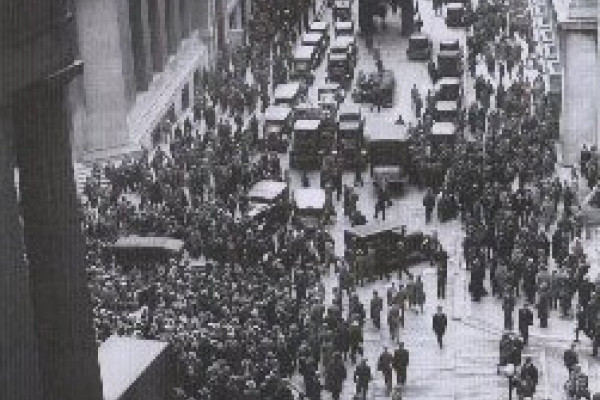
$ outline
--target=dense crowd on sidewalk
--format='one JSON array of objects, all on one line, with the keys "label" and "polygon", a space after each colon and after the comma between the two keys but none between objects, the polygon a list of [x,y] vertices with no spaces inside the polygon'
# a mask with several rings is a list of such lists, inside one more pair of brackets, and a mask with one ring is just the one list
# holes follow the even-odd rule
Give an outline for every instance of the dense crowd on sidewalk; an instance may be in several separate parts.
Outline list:
[{"label": "dense crowd on sidewalk", "polygon": [[[385,318],[391,339],[399,342],[407,308],[422,312],[427,296],[419,276],[398,287],[392,285],[384,297],[375,291],[367,306],[360,301],[348,260],[334,258],[331,235],[323,228],[311,229],[283,219],[273,232],[248,216],[248,188],[262,179],[287,180],[276,154],[258,152],[259,123],[256,115],[268,105],[272,80],[284,81],[291,44],[299,28],[290,21],[267,32],[256,31],[252,44],[220,56],[216,69],[204,71],[200,96],[190,117],[181,124],[165,125],[154,139],[155,147],[119,164],[96,167],[85,188],[84,218],[87,242],[87,256],[99,343],[113,334],[168,341],[176,357],[174,400],[292,400],[295,390],[310,400],[320,399],[323,389],[339,400],[346,380],[354,378],[357,399],[365,398],[374,374],[363,355],[365,321],[369,318],[380,331],[384,300],[389,314]],[[469,291],[474,302],[489,294],[500,298],[506,331],[499,340],[499,366],[510,364],[521,367],[511,382],[521,399],[534,396],[539,374],[530,359],[521,360],[535,308],[542,328],[548,327],[551,311],[559,307],[561,316],[575,315],[577,339],[580,331],[592,336],[595,356],[600,342],[600,317],[591,330],[586,316],[600,312],[600,286],[588,273],[590,267],[581,244],[587,230],[577,212],[577,188],[555,176],[556,152],[547,108],[550,101],[539,78],[527,80],[522,53],[532,53],[530,31],[509,24],[507,4],[500,1],[481,2],[469,15],[467,65],[475,82],[476,102],[468,104],[457,125],[466,132],[455,150],[443,155],[452,166],[443,174],[426,159],[415,159],[417,171],[427,171],[417,183],[428,188],[424,201],[428,224],[436,205],[440,222],[459,217],[465,226],[464,258],[470,273]],[[183,240],[187,256],[164,262],[124,262],[113,257],[109,247],[117,238],[131,234],[165,236]],[[375,367],[383,375],[388,396],[400,400],[411,356],[400,341],[395,349],[384,348]],[[423,102],[418,91],[412,96],[419,123],[408,128],[414,152],[424,155],[432,125],[431,92]],[[565,351],[565,365],[572,375],[565,389],[572,398],[590,397],[575,347]],[[580,172],[592,187],[597,175],[597,149],[584,149]],[[437,299],[445,299],[448,256],[436,258]],[[432,329],[442,349],[448,320],[440,307],[432,318]],[[327,304],[322,277],[333,269],[338,278],[331,304]],[[387,207],[388,192],[378,190],[375,217]],[[517,334],[512,317],[521,294],[526,303],[518,312]],[[299,374],[303,379],[302,389],[296,388],[288,379]],[[477,75],[477,65],[484,62],[488,74]],[[347,366],[348,358],[356,367],[351,378]],[[357,198],[352,208],[345,216],[355,218]],[[108,185],[101,185],[100,175],[107,177]],[[356,196],[349,187],[344,196]],[[571,306],[577,293],[576,312]]]}]

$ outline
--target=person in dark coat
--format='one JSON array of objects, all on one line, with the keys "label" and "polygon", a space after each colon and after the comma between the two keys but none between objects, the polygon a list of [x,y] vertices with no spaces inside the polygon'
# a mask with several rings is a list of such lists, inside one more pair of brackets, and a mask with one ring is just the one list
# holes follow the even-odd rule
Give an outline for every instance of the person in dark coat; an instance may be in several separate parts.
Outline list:
[{"label": "person in dark coat", "polygon": [[394,353],[392,362],[392,366],[397,376],[397,381],[398,385],[405,385],[407,376],[407,368],[409,364],[409,354],[408,350],[404,348],[403,342],[400,342],[398,346]]},{"label": "person in dark coat", "polygon": [[439,252],[438,261],[436,269],[437,283],[437,299],[446,299],[447,273],[448,256],[446,252],[442,250]]},{"label": "person in dark coat", "polygon": [[530,306],[526,303],[523,308],[520,309],[518,315],[518,325],[519,331],[523,339],[525,345],[529,344],[528,343],[529,333],[529,328],[533,323],[533,313],[529,307]]},{"label": "person in dark coat", "polygon": [[381,312],[383,308],[383,301],[381,297],[379,297],[377,291],[374,291],[373,296],[370,303],[370,313],[373,323],[377,329],[380,329],[381,321]]},{"label": "person in dark coat", "polygon": [[432,214],[435,207],[435,201],[436,203],[435,195],[430,187],[428,189],[423,199],[423,205],[425,208],[426,224],[429,224],[431,221]]},{"label": "person in dark coat", "polygon": [[333,400],[339,400],[343,387],[343,383],[347,376],[347,371],[342,358],[341,354],[336,352],[333,356],[331,361],[327,367],[326,365],[325,376],[325,389],[329,391],[332,395]]},{"label": "person in dark coat", "polygon": [[349,339],[350,357],[353,364],[356,360],[357,353],[361,352],[361,348],[363,341],[363,337],[362,330],[358,321],[354,321],[349,329]]},{"label": "person in dark coat", "polygon": [[537,367],[533,365],[531,357],[527,357],[522,367],[521,366],[520,377],[522,379],[530,379],[532,383],[534,388],[534,393],[537,386],[539,375]]},{"label": "person in dark coat", "polygon": [[432,326],[437,339],[438,344],[441,350],[443,347],[443,337],[446,331],[447,325],[447,316],[444,314],[441,306],[438,306],[436,314],[432,317]]},{"label": "person in dark coat", "polygon": [[356,393],[364,398],[367,398],[368,388],[369,384],[372,379],[372,375],[370,367],[367,363],[365,358],[360,363],[356,368],[354,374],[354,381],[356,385]]},{"label": "person in dark coat", "polygon": [[572,343],[570,348],[564,351],[563,356],[563,358],[564,364],[570,374],[573,369],[573,367],[579,363],[578,356],[576,350],[576,344]]},{"label": "person in dark coat", "polygon": [[378,371],[382,372],[384,379],[386,390],[386,394],[388,397],[391,392],[392,386],[392,369],[393,357],[385,346],[384,349],[378,360],[378,364],[377,367]]},{"label": "person in dark coat", "polygon": [[503,298],[502,308],[504,313],[504,329],[509,330],[513,330],[513,313],[515,305],[515,300],[512,291],[508,291]]}]

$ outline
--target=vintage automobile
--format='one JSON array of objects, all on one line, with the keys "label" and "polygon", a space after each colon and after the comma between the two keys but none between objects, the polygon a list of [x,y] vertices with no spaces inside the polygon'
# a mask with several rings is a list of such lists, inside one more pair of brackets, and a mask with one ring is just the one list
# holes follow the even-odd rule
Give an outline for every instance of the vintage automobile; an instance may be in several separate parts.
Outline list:
[{"label": "vintage automobile", "polygon": [[440,100],[435,102],[434,121],[439,122],[450,122],[452,123],[457,122],[459,115],[459,107],[457,101],[446,101]]},{"label": "vintage automobile", "polygon": [[310,25],[308,31],[312,33],[312,32],[321,34],[322,35],[325,42],[325,47],[329,46],[330,42],[330,35],[329,33],[330,25],[328,22],[324,21],[313,21]]},{"label": "vintage automobile", "polygon": [[404,125],[386,124],[378,124],[377,128],[369,132],[369,148],[370,172],[375,184],[380,185],[385,181],[392,193],[401,193],[409,181],[408,169],[411,163],[407,129]]},{"label": "vintage automobile", "polygon": [[334,4],[333,13],[333,21],[352,21],[352,6],[351,1],[347,0],[336,0]]},{"label": "vintage automobile", "polygon": [[434,89],[436,101],[454,101],[458,102],[460,107],[462,101],[463,93],[462,82],[460,78],[452,77],[444,77],[437,81]]},{"label": "vintage automobile", "polygon": [[334,23],[334,29],[335,37],[343,37],[345,36],[354,38],[355,34],[354,23],[351,21],[338,21]]},{"label": "vintage automobile", "polygon": [[358,53],[355,37],[349,36],[341,36],[336,38],[331,42],[330,49],[330,54],[348,54],[350,57],[354,68],[356,66]]},{"label": "vintage automobile", "polygon": [[318,120],[321,122],[320,127],[321,138],[320,139],[320,147],[323,153],[328,153],[334,150],[335,140],[337,128],[336,118],[336,114],[333,114],[319,106],[311,103],[301,103],[294,108],[294,116],[295,120]]},{"label": "vintage automobile", "polygon": [[344,97],[344,90],[339,84],[335,83],[327,83],[319,85],[317,89],[318,105],[324,110],[330,114],[330,116],[335,118],[336,117],[339,104],[343,101]]},{"label": "vintage automobile", "polygon": [[307,86],[300,82],[291,82],[289,83],[281,84],[276,86],[274,92],[274,105],[286,105],[289,107],[293,107],[297,105],[304,100],[307,94]]},{"label": "vintage automobile", "polygon": [[265,119],[263,129],[263,135],[264,147],[270,151],[277,151],[281,153],[286,152],[292,136],[293,120],[293,116],[292,109],[286,106],[275,106],[271,105],[265,111]]},{"label": "vintage automobile", "polygon": [[465,12],[465,8],[463,3],[455,2],[451,2],[447,4],[446,11],[446,16],[445,20],[448,27],[462,27],[464,24]]},{"label": "vintage automobile", "polygon": [[293,192],[294,208],[294,220],[309,229],[317,229],[325,225],[329,224],[330,220],[329,212],[326,209],[326,195],[324,190],[320,188],[298,188]]},{"label": "vintage automobile", "polygon": [[301,119],[297,119],[294,125],[294,133],[291,152],[290,150],[290,167],[294,169],[311,170],[320,169],[323,152],[321,150],[321,135],[322,137],[321,127],[322,123],[320,119],[311,119],[305,120]]},{"label": "vintage automobile", "polygon": [[327,74],[327,80],[331,82],[335,82],[347,87],[351,83],[353,75],[353,64],[350,56],[346,53],[330,53],[328,57]]},{"label": "vintage automobile", "polygon": [[383,70],[383,73],[374,72],[367,74],[360,70],[357,80],[356,87],[352,94],[353,100],[358,103],[376,103],[376,101],[381,101],[375,97],[381,96],[383,107],[392,107],[393,105],[395,92],[395,78],[393,72],[390,70]]},{"label": "vintage automobile", "polygon": [[447,77],[461,77],[463,70],[462,59],[460,51],[452,50],[443,50],[438,53],[437,58],[437,66],[436,64],[437,74],[438,78]]},{"label": "vintage automobile", "polygon": [[300,46],[295,49],[292,60],[291,66],[291,70],[289,73],[290,79],[297,80],[301,80],[310,86],[314,81],[315,77],[313,69],[317,67],[319,63],[319,53],[317,47],[309,46]]},{"label": "vintage automobile", "polygon": [[409,38],[407,53],[408,60],[414,60],[425,61],[431,58],[432,47],[432,43],[430,38],[427,34],[421,33],[413,33]]},{"label": "vintage automobile", "polygon": [[286,223],[289,216],[289,196],[288,185],[284,182],[269,180],[264,180],[256,183],[249,191],[247,195],[249,205],[248,218],[255,220],[262,224],[269,230],[277,230]]},{"label": "vintage automobile", "polygon": [[347,258],[350,262],[351,272],[355,280],[359,283],[398,271],[403,263],[403,272],[412,276],[408,268],[413,265],[425,261],[433,261],[442,249],[437,237],[423,234],[419,231],[409,233],[404,225],[400,225],[396,222],[385,222],[373,221],[367,224],[350,228],[344,231],[344,241],[347,251]]},{"label": "vintage automobile", "polygon": [[322,33],[314,32],[307,32],[302,35],[301,40],[301,46],[306,47],[313,47],[317,49],[316,53],[317,57],[316,65],[312,65],[315,69],[321,62],[326,52],[327,46],[324,35]]},{"label": "vintage automobile", "polygon": [[365,163],[366,153],[364,135],[364,129],[365,121],[359,106],[355,104],[343,103],[338,110],[337,121],[338,126],[337,137],[337,149],[342,161],[342,165],[347,168],[354,168],[358,165],[362,167]]},{"label": "vintage automobile", "polygon": [[431,142],[433,147],[432,150],[432,154],[438,154],[440,148],[452,148],[456,142],[457,134],[456,127],[454,123],[450,122],[435,122],[432,127],[432,131]]}]

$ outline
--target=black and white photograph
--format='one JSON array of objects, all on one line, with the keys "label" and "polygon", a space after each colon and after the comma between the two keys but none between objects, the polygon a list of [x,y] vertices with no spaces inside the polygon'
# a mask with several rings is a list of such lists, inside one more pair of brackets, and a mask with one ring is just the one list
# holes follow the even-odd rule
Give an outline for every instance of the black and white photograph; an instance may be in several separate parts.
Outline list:
[{"label": "black and white photograph", "polygon": [[600,400],[600,8],[597,0],[0,0],[0,400]]}]

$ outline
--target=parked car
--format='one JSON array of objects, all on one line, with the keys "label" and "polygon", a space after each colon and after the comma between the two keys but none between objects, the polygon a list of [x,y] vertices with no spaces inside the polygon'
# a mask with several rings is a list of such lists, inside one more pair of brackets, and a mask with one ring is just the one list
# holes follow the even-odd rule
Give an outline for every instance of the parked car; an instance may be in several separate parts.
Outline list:
[{"label": "parked car", "polygon": [[431,59],[432,47],[432,42],[430,38],[427,34],[421,33],[413,33],[409,38],[408,44],[407,55],[409,60],[414,60],[425,61]]}]

